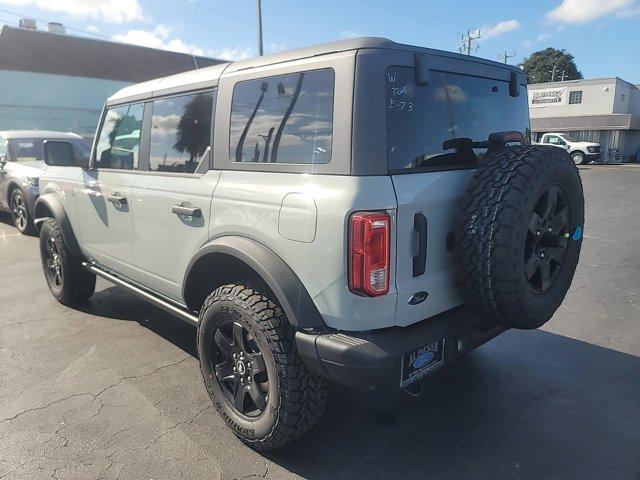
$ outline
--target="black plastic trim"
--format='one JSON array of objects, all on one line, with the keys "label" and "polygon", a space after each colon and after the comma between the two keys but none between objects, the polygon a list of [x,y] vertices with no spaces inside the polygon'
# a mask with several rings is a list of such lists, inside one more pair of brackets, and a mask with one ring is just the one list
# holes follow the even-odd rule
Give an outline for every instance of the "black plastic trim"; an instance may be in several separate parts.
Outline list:
[{"label": "black plastic trim", "polygon": [[39,220],[49,216],[41,214],[43,208],[51,212],[61,227],[61,231],[64,241],[75,257],[84,258],[65,210],[61,203],[54,194],[48,193],[39,197],[35,204],[34,211],[35,222],[40,224]]},{"label": "black plastic trim", "polygon": [[187,268],[183,283],[183,299],[187,300],[188,294],[185,290],[189,282],[189,276],[193,271],[199,260],[208,255],[217,254],[229,255],[241,261],[255,271],[273,292],[292,325],[297,328],[325,328],[326,324],[317,309],[311,297],[300,280],[290,267],[274,252],[267,247],[254,240],[245,237],[233,236],[225,236],[214,240],[202,248],[194,255]]},{"label": "black plastic trim", "polygon": [[302,331],[296,332],[296,341],[297,349],[308,368],[332,381],[362,390],[384,393],[394,393],[400,389],[401,382],[402,358],[404,354],[439,339],[445,339],[444,361],[439,366],[444,366],[453,363],[457,357],[478,347],[506,330],[503,325],[495,324],[490,325],[464,307],[460,307],[407,327],[396,327],[366,332],[349,332],[331,331],[327,333],[316,334]]}]

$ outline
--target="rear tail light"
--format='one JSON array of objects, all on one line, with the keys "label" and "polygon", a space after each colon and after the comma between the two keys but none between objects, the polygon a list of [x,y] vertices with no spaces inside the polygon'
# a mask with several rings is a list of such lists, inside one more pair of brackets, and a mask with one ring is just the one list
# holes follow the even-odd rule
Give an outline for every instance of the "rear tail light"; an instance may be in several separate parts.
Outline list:
[{"label": "rear tail light", "polygon": [[360,295],[377,296],[386,294],[389,290],[390,234],[390,216],[385,212],[359,212],[353,214],[350,219],[349,262],[349,287],[351,291]]}]

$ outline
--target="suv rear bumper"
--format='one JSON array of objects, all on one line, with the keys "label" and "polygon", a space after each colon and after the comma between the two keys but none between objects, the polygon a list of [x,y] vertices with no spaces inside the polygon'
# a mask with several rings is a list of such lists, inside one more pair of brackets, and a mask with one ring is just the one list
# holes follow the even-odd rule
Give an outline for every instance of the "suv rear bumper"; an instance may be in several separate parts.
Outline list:
[{"label": "suv rear bumper", "polygon": [[329,333],[315,334],[300,331],[296,333],[297,348],[309,368],[333,381],[363,390],[391,393],[400,389],[401,377],[401,365],[403,355],[429,343],[444,338],[444,360],[438,367],[450,364],[459,356],[476,348],[506,330],[502,325],[489,325],[462,307],[430,318],[408,327],[395,327],[371,332],[343,332],[333,331]]}]

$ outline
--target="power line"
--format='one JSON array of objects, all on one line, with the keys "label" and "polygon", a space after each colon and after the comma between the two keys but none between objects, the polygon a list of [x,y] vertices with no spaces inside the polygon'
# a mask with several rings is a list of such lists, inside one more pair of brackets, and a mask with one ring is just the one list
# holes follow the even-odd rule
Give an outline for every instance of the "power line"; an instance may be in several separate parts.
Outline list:
[{"label": "power line", "polygon": [[[256,27],[258,23],[247,20],[243,18],[232,15],[226,13],[210,7],[199,2],[195,1],[189,3],[190,5],[194,5],[215,14],[249,25]],[[311,43],[305,40],[274,29],[273,28],[263,27],[263,30],[270,32],[295,41],[300,42],[306,45],[310,45]]]}]

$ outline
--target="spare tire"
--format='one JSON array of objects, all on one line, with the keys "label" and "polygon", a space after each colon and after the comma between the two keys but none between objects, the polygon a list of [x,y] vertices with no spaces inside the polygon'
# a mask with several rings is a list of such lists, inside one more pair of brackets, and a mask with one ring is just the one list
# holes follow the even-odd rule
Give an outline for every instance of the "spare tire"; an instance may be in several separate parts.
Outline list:
[{"label": "spare tire", "polygon": [[563,300],[572,280],[580,254],[584,216],[584,201],[581,181],[576,167],[566,151],[552,146],[531,146],[523,145],[506,148],[486,156],[480,164],[468,187],[456,233],[457,282],[461,289],[467,306],[489,320],[511,327],[526,329],[537,328],[550,319]]}]

